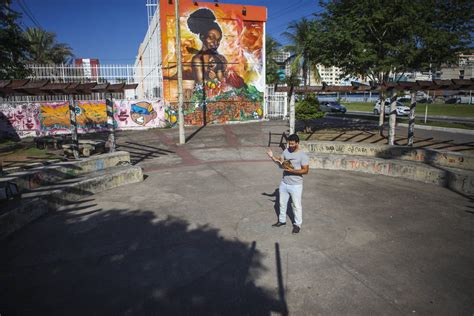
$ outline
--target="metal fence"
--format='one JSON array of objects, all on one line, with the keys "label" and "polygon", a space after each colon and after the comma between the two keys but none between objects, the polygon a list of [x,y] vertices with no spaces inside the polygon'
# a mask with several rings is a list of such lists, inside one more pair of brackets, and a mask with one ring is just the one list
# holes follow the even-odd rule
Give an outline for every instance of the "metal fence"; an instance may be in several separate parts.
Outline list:
[{"label": "metal fence", "polygon": [[287,110],[288,106],[287,102],[287,92],[274,92],[274,85],[268,85],[266,88],[265,100],[264,105],[264,114],[266,118],[271,119],[285,119],[288,113]]},{"label": "metal fence", "polygon": [[[126,64],[106,64],[92,65],[85,67],[81,65],[59,64],[31,64],[27,66],[31,72],[29,79],[40,80],[48,80],[59,83],[76,82],[121,83],[138,83],[137,89],[111,95],[118,99],[129,99],[162,98],[162,74],[161,67],[153,66],[137,66]],[[7,98],[11,101],[31,102],[42,101],[65,101],[69,98],[65,95],[55,95],[53,96],[18,96]],[[102,93],[94,93],[91,95],[75,96],[79,100],[103,100],[106,96]]]}]

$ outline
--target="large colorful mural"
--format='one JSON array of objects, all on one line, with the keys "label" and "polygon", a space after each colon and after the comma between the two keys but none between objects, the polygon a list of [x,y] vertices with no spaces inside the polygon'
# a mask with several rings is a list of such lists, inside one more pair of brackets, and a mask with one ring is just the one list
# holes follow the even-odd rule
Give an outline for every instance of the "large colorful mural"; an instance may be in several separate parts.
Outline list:
[{"label": "large colorful mural", "polygon": [[[42,102],[40,103],[6,103],[0,104],[0,137],[21,137],[66,134],[70,133],[70,115],[68,102]],[[161,100],[114,100],[114,127],[119,130],[134,129],[143,129],[161,127],[171,127],[177,124],[177,113],[169,108],[164,106]],[[78,101],[75,110],[79,133],[107,130],[107,122],[106,105],[104,101]]]},{"label": "large colorful mural", "polygon": [[[185,124],[198,125],[205,123],[224,123],[230,121],[239,121],[261,119],[263,115],[262,107],[265,84],[263,47],[264,43],[264,24],[266,20],[266,8],[262,7],[221,4],[217,6],[211,3],[188,1],[180,2],[180,28],[182,43],[181,51],[183,59],[183,83]],[[162,0],[160,6],[161,22],[163,50],[164,98],[171,108],[176,109],[178,91],[177,86],[176,30],[175,26],[174,5]]]}]

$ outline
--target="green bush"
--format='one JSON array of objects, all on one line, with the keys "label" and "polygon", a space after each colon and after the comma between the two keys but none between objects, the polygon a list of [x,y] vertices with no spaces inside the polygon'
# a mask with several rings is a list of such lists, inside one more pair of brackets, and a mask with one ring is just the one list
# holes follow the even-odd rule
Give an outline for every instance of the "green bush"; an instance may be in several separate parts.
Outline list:
[{"label": "green bush", "polygon": [[318,99],[312,94],[306,96],[304,100],[298,101],[295,105],[295,116],[296,120],[303,121],[305,126],[305,132],[311,132],[310,121],[311,120],[320,118],[324,116],[324,113],[320,110],[319,103]]}]

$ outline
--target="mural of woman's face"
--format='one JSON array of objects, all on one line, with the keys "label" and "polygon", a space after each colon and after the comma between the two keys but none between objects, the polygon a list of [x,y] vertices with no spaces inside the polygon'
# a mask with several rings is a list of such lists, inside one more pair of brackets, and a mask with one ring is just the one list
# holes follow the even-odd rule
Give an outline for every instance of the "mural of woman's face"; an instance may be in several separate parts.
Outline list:
[{"label": "mural of woman's face", "polygon": [[219,47],[222,36],[218,29],[210,29],[207,33],[203,39],[203,45],[205,49],[206,50],[217,51],[218,47]]}]

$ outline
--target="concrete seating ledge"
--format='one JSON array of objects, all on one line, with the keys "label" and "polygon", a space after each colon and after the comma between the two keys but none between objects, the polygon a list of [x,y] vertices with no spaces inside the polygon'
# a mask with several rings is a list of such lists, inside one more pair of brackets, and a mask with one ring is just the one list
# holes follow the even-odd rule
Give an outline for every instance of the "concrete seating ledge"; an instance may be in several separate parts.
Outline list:
[{"label": "concrete seating ledge", "polygon": [[64,207],[82,198],[111,188],[143,181],[143,172],[140,166],[130,166],[130,156],[128,152],[117,152],[108,154],[99,155],[77,161],[65,162],[17,173],[1,178],[0,181],[9,181],[17,183],[22,193],[21,198],[1,202],[0,221],[0,239],[5,238],[24,226],[49,212],[60,210]]},{"label": "concrete seating ledge", "polygon": [[458,153],[442,151],[437,151],[432,149],[416,148],[401,146],[376,145],[372,144],[322,141],[302,142],[302,147],[310,155],[310,167],[317,169],[342,170],[353,171],[403,178],[442,186],[462,194],[470,196],[474,196],[474,156]]},{"label": "concrete seating ledge", "polygon": [[78,160],[70,161],[60,162],[45,166],[40,166],[23,171],[11,173],[1,178],[0,181],[7,181],[15,183],[17,185],[20,192],[33,189],[43,185],[54,183],[62,180],[79,176],[83,174],[102,170],[122,164],[130,164],[130,153],[123,151],[117,151],[117,152],[92,156],[91,157]]}]

